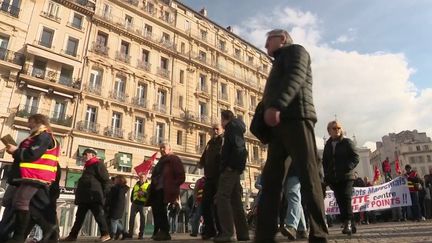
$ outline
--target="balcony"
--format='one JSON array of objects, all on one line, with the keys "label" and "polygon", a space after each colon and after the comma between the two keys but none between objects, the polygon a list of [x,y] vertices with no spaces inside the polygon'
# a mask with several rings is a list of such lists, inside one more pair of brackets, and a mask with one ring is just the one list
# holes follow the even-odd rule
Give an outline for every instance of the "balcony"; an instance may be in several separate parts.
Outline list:
[{"label": "balcony", "polygon": [[130,132],[128,135],[129,140],[135,141],[139,143],[146,143],[147,141],[147,137],[148,136],[143,133],[134,132]]},{"label": "balcony", "polygon": [[24,105],[22,106],[20,105],[16,114],[17,117],[26,118],[27,118],[32,115],[37,114],[39,110],[38,106],[30,106]]},{"label": "balcony", "polygon": [[108,56],[109,48],[109,47],[97,42],[93,42],[92,45],[92,51],[101,55]]},{"label": "balcony", "polygon": [[124,53],[117,51],[116,54],[115,59],[128,64],[130,63],[130,60],[131,56],[125,53]]},{"label": "balcony", "polygon": [[82,120],[84,121],[81,121],[77,122],[76,129],[80,131],[86,132],[88,133],[99,134],[99,132],[100,124],[94,122],[88,121]]},{"label": "balcony", "polygon": [[159,43],[163,46],[167,48],[175,51],[176,50],[174,42],[170,41],[172,40],[166,39],[163,37],[161,38]]},{"label": "balcony", "polygon": [[60,75],[58,82],[59,84],[72,88],[76,89],[80,89],[81,85],[81,81],[80,79],[76,79],[74,80],[70,77]]},{"label": "balcony", "polygon": [[134,97],[132,100],[132,104],[136,106],[141,108],[145,108],[146,109],[148,105],[148,102],[145,97]]},{"label": "balcony", "polygon": [[164,14],[160,16],[159,19],[160,19],[167,23],[171,25],[174,25],[175,20],[173,16]]},{"label": "balcony", "polygon": [[23,54],[15,52],[9,50],[4,48],[0,48],[0,60],[23,66],[25,60],[25,56]]},{"label": "balcony", "polygon": [[154,41],[153,37],[153,33],[150,31],[144,30],[144,31],[141,35],[146,39],[151,40],[149,41]]},{"label": "balcony", "polygon": [[166,141],[165,140],[163,137],[152,136],[154,137],[151,137],[150,142],[151,145],[158,146],[162,143]]},{"label": "balcony", "polygon": [[153,106],[153,110],[159,113],[166,114],[167,114],[167,109],[166,105],[160,104],[154,104]]},{"label": "balcony", "polygon": [[170,71],[169,70],[164,68],[158,67],[157,70],[157,75],[158,75],[164,78],[169,79],[170,73]]},{"label": "balcony", "polygon": [[115,100],[122,102],[126,102],[128,97],[128,95],[123,92],[119,92],[111,91],[109,97]]},{"label": "balcony", "polygon": [[137,66],[138,68],[148,72],[150,71],[151,65],[149,62],[139,59],[137,61]]},{"label": "balcony", "polygon": [[151,6],[147,4],[147,5],[142,7],[143,10],[148,14],[152,16],[155,16],[156,15],[156,11],[153,5],[153,7],[149,7]]},{"label": "balcony", "polygon": [[101,95],[101,89],[102,89],[101,85],[86,84],[84,88],[87,92],[92,94]]},{"label": "balcony", "polygon": [[124,130],[119,128],[113,127],[106,127],[104,130],[104,135],[107,136],[117,138],[123,138],[123,136]]},{"label": "balcony", "polygon": [[203,114],[194,114],[196,113],[189,111],[184,112],[186,113],[181,114],[181,118],[185,119],[187,121],[191,121],[201,123],[208,125],[212,124],[208,116]]},{"label": "balcony", "polygon": [[59,23],[61,20],[61,18],[49,12],[43,11],[41,13],[42,17],[43,16],[50,19],[55,21]]},{"label": "balcony", "polygon": [[123,0],[129,4],[133,5],[134,6],[138,6],[139,2],[138,0]]},{"label": "balcony", "polygon": [[0,3],[0,11],[6,13],[11,16],[18,18],[19,16],[20,8],[12,5],[11,6],[10,1],[4,1]]},{"label": "balcony", "polygon": [[72,116],[66,116],[65,114],[56,112],[53,112],[53,113],[50,118],[50,122],[54,124],[70,127],[71,127],[72,123]]}]

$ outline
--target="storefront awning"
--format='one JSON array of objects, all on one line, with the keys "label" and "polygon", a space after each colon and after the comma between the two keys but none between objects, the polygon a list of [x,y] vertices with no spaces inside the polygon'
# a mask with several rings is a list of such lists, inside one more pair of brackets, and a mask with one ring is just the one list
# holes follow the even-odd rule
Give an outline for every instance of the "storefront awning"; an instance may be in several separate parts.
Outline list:
[{"label": "storefront awning", "polygon": [[[92,148],[97,151],[97,157],[102,160],[105,160],[105,150],[96,148]],[[91,147],[85,146],[78,146],[78,152],[77,157],[82,157],[82,154],[85,149],[89,148]]]}]

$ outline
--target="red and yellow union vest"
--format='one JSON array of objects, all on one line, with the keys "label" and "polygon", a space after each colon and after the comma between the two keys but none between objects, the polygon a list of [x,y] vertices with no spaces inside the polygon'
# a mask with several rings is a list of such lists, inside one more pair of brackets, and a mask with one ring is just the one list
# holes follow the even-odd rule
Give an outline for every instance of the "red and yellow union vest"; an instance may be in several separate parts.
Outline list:
[{"label": "red and yellow union vest", "polygon": [[[42,182],[50,184],[52,182],[56,179],[57,166],[59,159],[60,148],[57,143],[52,134],[50,134],[54,142],[54,148],[46,150],[44,154],[40,158],[35,161],[20,161],[20,168],[21,178],[24,180],[28,180]],[[20,147],[25,148],[30,148],[34,141],[33,137],[28,137],[21,143]]]}]

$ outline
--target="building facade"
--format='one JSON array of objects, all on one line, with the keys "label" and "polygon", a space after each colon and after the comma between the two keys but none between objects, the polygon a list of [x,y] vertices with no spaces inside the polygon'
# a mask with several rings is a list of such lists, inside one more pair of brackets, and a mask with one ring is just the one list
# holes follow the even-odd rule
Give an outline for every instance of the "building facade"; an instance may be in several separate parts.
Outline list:
[{"label": "building facade", "polygon": [[390,133],[382,137],[382,141],[376,142],[376,150],[372,153],[371,164],[381,169],[381,163],[388,157],[392,167],[392,175],[396,177],[395,166],[395,159],[399,160],[400,167],[403,173],[404,165],[410,164],[414,170],[418,172],[421,177],[429,173],[432,168],[432,145],[431,138],[424,132],[419,132],[416,130],[411,131],[407,130],[399,133]]},{"label": "building facade", "polygon": [[[189,184],[193,184],[203,174],[196,165],[210,136],[211,124],[220,121],[220,110],[230,109],[248,125],[251,121],[255,107],[261,96],[271,63],[267,55],[226,28],[220,26],[207,18],[205,10],[197,12],[176,1],[103,0],[99,1],[80,0],[4,1],[0,13],[0,87],[1,97],[0,114],[1,136],[11,134],[19,143],[30,133],[26,125],[28,116],[39,112],[49,116],[55,136],[61,144],[62,185],[67,193],[74,188],[83,168],[83,163],[80,155],[85,148],[91,147],[96,149],[100,158],[106,163],[111,174],[122,174],[130,177],[130,185],[134,183],[134,167],[158,150],[160,142],[168,142],[183,161],[187,175],[187,183],[183,186],[182,201],[186,202]],[[247,167],[242,179],[246,202],[251,201],[256,192],[253,187],[266,153],[266,148],[247,131],[246,136],[249,155]],[[65,202],[61,211],[65,222],[74,217],[73,195],[66,193],[60,198]],[[7,165],[13,159],[7,154],[1,153],[2,165]],[[69,225],[64,223],[61,228],[67,234]],[[94,227],[88,226],[89,234],[95,234]]]}]

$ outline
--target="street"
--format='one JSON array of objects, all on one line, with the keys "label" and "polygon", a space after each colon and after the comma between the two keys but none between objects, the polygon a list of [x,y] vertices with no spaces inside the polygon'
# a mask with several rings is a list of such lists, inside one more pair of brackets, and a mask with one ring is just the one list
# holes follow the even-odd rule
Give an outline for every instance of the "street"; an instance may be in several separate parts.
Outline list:
[{"label": "street", "polygon": [[[342,242],[364,242],[385,243],[404,242],[402,243],[430,242],[432,243],[432,221],[419,222],[395,222],[379,223],[367,225],[359,225],[357,234],[350,237],[342,234],[340,228],[336,226],[330,227],[330,233],[329,242],[341,243]],[[213,242],[211,241],[204,241],[196,237],[191,237],[187,234],[174,234],[171,241],[163,241],[166,242]],[[277,237],[278,242],[289,242],[286,238],[279,234]],[[79,239],[81,241],[90,242],[94,242],[96,238]],[[135,239],[136,240],[122,241],[117,241],[126,243],[131,242],[143,242]],[[145,236],[144,242],[153,242],[148,236],[147,236]],[[308,242],[305,240],[301,241],[299,239],[297,242]],[[252,234],[251,235],[251,239],[253,239]]]}]

